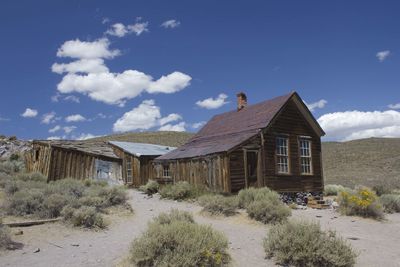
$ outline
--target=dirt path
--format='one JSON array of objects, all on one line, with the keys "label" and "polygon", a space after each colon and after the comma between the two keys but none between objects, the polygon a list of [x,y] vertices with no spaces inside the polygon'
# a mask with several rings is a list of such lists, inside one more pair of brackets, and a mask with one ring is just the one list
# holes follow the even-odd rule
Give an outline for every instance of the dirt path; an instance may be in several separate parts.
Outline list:
[{"label": "dirt path", "polygon": [[[24,242],[25,246],[20,250],[0,254],[0,266],[106,266],[114,266],[118,263],[127,255],[131,241],[146,230],[148,221],[162,212],[166,212],[173,208],[190,211],[195,215],[195,220],[199,223],[212,225],[216,229],[225,233],[229,239],[230,253],[233,258],[235,266],[275,266],[272,261],[264,259],[262,240],[266,235],[267,227],[251,220],[241,214],[228,218],[213,218],[201,215],[199,206],[190,203],[165,200],[160,200],[156,197],[149,199],[138,191],[130,190],[130,201],[135,211],[134,215],[115,219],[108,230],[99,232],[77,230],[65,226],[59,223],[23,228],[24,235],[15,237],[16,241]],[[303,211],[294,211],[293,218],[300,218],[318,220],[324,228],[336,229],[345,238],[352,238],[358,240],[349,240],[360,254],[357,266],[400,266],[400,214],[390,215],[388,222],[383,223],[374,221],[350,217],[341,217],[332,211],[307,210]],[[40,252],[34,254],[35,248],[40,248]]]}]

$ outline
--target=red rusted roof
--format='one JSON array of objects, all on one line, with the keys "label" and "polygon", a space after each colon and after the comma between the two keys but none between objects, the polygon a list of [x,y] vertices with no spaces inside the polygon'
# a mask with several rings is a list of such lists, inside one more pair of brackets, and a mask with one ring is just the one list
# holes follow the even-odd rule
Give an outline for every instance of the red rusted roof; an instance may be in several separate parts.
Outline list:
[{"label": "red rusted roof", "polygon": [[250,105],[239,111],[236,110],[220,114],[215,116],[192,138],[185,144],[177,149],[157,158],[157,160],[168,160],[184,158],[189,158],[207,155],[227,151],[241,144],[250,138],[258,134],[264,128],[266,128],[276,115],[290,98],[296,94],[294,91],[289,94],[277,97],[254,105]]}]

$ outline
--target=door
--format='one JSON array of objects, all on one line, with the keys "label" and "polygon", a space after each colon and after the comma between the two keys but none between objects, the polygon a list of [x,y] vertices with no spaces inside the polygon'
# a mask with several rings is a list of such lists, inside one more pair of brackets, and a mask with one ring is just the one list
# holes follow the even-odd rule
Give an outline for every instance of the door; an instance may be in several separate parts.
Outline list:
[{"label": "door", "polygon": [[245,171],[246,187],[251,187],[251,186],[255,187],[257,186],[258,162],[258,151],[245,150],[245,158],[244,156],[245,164]]}]

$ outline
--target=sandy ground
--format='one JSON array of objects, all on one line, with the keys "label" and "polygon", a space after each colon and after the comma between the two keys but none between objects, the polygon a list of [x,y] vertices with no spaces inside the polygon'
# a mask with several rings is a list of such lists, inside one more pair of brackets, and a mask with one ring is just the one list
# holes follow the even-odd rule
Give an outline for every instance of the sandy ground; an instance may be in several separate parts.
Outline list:
[{"label": "sandy ground", "polygon": [[[14,236],[14,240],[25,244],[21,250],[2,252],[0,256],[0,266],[114,266],[122,261],[127,255],[131,241],[145,231],[149,220],[161,212],[168,211],[173,208],[190,211],[195,215],[195,220],[199,223],[212,225],[216,229],[225,233],[229,240],[229,244],[234,266],[275,266],[273,261],[264,259],[262,241],[269,227],[253,221],[243,214],[226,218],[222,217],[214,218],[201,213],[201,208],[195,204],[184,202],[178,202],[167,200],[160,200],[157,196],[150,198],[135,190],[130,190],[130,202],[135,211],[134,215],[114,218],[108,230],[97,232],[71,228],[59,223],[22,228],[24,234],[20,236]],[[395,266],[400,267],[400,214],[388,215],[386,222],[379,222],[372,220],[353,217],[340,216],[332,210],[308,210],[294,210],[292,219],[302,219],[319,221],[324,229],[334,229],[344,238],[349,240],[352,245],[360,254],[357,261],[357,266]],[[34,253],[37,248],[40,248],[40,252]],[[20,229],[12,229],[16,231]]]}]

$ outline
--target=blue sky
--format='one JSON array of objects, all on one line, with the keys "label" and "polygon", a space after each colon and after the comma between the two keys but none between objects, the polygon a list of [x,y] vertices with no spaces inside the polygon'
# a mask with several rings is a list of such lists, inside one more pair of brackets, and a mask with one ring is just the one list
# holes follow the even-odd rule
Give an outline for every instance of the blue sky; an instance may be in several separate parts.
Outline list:
[{"label": "blue sky", "polygon": [[0,46],[0,133],[26,139],[66,138],[73,139],[129,131],[183,130],[195,132],[201,124],[215,115],[235,108],[235,93],[242,91],[247,93],[250,105],[295,90],[313,109],[313,113],[327,133],[325,140],[348,140],[375,136],[400,137],[400,34],[400,1],[88,1],[5,1],[0,3],[0,31],[2,35]]}]

